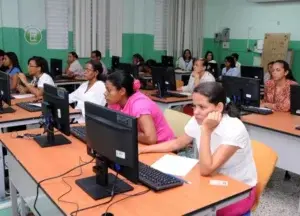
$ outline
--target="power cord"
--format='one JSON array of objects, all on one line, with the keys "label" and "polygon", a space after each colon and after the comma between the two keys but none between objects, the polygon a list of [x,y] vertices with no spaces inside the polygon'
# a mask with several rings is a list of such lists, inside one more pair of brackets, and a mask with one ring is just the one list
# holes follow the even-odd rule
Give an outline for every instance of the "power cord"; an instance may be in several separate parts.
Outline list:
[{"label": "power cord", "polygon": [[93,159],[87,162],[88,163],[81,164],[69,170],[64,173],[57,176],[52,177],[48,178],[42,180],[37,183],[37,187],[36,196],[34,202],[34,206],[33,204],[34,209],[39,216],[41,216],[41,215],[37,209],[36,206],[39,194],[39,189],[42,183],[47,181],[62,177],[79,168],[89,164],[93,162],[95,158],[93,158]]}]

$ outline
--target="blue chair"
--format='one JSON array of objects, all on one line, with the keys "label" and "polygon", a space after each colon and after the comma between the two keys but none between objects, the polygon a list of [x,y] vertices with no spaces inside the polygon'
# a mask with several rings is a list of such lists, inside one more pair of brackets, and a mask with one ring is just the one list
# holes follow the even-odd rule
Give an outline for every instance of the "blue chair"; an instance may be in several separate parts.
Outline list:
[{"label": "blue chair", "polygon": [[251,216],[251,211],[250,211],[245,214],[241,216]]}]

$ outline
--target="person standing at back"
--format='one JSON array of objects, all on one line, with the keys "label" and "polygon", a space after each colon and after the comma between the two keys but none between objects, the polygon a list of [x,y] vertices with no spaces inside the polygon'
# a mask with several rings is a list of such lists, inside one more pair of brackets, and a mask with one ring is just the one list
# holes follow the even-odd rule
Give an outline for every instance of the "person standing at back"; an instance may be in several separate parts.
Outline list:
[{"label": "person standing at back", "polygon": [[193,67],[193,60],[191,52],[189,49],[188,49],[184,50],[184,51],[182,55],[178,60],[177,68],[178,66],[181,69],[185,71],[192,71]]},{"label": "person standing at back", "polygon": [[17,86],[19,81],[18,77],[18,73],[22,72],[21,67],[20,69],[19,61],[17,55],[13,52],[8,52],[4,54],[4,59],[3,63],[6,68],[7,68],[6,72],[9,74],[10,78],[10,87],[13,92],[16,91]]},{"label": "person standing at back", "polygon": [[84,75],[84,71],[79,61],[78,60],[78,56],[76,52],[69,52],[68,57],[68,66],[66,70],[66,75],[69,77],[74,77],[72,78],[78,77],[82,77]]},{"label": "person standing at back", "polygon": [[102,59],[102,55],[100,51],[99,50],[95,50],[91,52],[91,59],[93,62],[97,62],[101,63],[103,70],[102,75],[107,75],[108,71],[107,72],[107,68],[101,59]]}]

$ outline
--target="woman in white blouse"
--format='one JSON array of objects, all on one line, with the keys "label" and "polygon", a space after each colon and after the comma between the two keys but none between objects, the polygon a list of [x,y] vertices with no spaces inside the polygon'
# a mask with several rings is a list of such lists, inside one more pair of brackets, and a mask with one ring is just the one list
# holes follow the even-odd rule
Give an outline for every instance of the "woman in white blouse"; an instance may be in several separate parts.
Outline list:
[{"label": "woman in white blouse", "polygon": [[218,173],[225,175],[242,182],[252,187],[250,194],[247,198],[217,211],[217,216],[226,215],[243,215],[251,209],[255,201],[257,178],[257,173],[252,151],[250,138],[246,128],[242,122],[238,117],[240,112],[226,99],[226,94],[225,90],[220,83],[214,82],[209,82],[198,85],[194,90],[193,95],[194,115],[190,120],[185,127],[185,133],[176,139],[155,145],[139,147],[139,153],[162,152],[171,152],[182,149],[189,145],[195,139],[199,157],[199,163],[200,171],[199,175],[208,176]]},{"label": "woman in white blouse", "polygon": [[104,106],[106,105],[106,102],[104,94],[106,91],[105,85],[103,81],[104,81],[102,77],[103,68],[100,62],[90,61],[86,64],[84,75],[87,82],[85,82],[79,86],[79,88],[69,95],[69,102],[72,103],[76,102],[77,104],[75,108],[76,109],[80,109],[82,113],[82,115],[79,119],[75,119],[80,123],[84,123],[85,121],[84,114],[85,116],[84,104],[85,100],[99,105]]},{"label": "woman in white blouse", "polygon": [[187,50],[184,50],[182,57],[181,56],[178,60],[177,67],[185,71],[192,71],[193,67],[193,60],[191,52],[189,49],[185,49]]},{"label": "woman in white blouse", "polygon": [[216,63],[215,59],[214,61],[214,56],[212,51],[207,51],[204,58],[209,62],[207,63]]}]

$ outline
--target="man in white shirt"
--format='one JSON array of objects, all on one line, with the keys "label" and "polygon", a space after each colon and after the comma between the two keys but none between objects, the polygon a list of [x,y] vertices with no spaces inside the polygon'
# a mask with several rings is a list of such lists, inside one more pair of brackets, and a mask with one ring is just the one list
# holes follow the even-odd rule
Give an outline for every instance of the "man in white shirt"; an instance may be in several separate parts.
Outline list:
[{"label": "man in white shirt", "polygon": [[84,72],[84,71],[81,65],[78,60],[78,56],[76,52],[69,52],[68,57],[68,63],[69,65],[66,70],[66,74],[70,77],[83,76]]},{"label": "man in white shirt", "polygon": [[107,75],[108,71],[107,72],[107,68],[101,59],[102,59],[102,55],[100,51],[98,50],[94,50],[93,52],[92,50],[91,56],[91,60],[95,61],[96,62],[100,62],[102,65],[103,70],[102,74],[105,75]]}]

